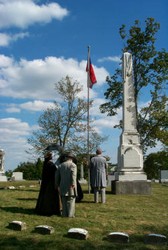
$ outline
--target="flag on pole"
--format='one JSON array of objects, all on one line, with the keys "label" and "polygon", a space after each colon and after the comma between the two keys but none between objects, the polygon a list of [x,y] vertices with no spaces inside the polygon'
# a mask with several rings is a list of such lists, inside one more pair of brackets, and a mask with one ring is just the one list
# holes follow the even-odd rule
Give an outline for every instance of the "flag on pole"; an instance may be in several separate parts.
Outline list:
[{"label": "flag on pole", "polygon": [[88,83],[87,83],[89,88],[92,88],[93,84],[95,84],[97,82],[93,67],[91,61],[90,57],[89,59],[88,57],[87,67],[86,65],[86,70],[88,74]]}]

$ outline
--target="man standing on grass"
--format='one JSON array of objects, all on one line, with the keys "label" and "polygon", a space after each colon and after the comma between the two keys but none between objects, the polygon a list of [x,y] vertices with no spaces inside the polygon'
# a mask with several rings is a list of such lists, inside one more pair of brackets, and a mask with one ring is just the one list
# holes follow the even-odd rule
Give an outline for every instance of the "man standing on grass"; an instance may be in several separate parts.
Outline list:
[{"label": "man standing on grass", "polygon": [[101,202],[104,203],[106,202],[106,187],[107,183],[106,182],[106,178],[107,164],[106,160],[102,155],[102,151],[99,147],[96,151],[96,156],[92,157],[90,163],[91,182],[91,184],[92,188],[93,186],[94,192],[94,202],[97,203],[99,202],[99,191],[101,195]]},{"label": "man standing on grass", "polygon": [[68,152],[65,156],[65,161],[60,164],[56,173],[56,185],[59,189],[61,197],[62,203],[62,216],[65,217],[75,217],[75,200],[77,196],[77,167],[73,160],[75,157],[73,154],[69,153]]}]

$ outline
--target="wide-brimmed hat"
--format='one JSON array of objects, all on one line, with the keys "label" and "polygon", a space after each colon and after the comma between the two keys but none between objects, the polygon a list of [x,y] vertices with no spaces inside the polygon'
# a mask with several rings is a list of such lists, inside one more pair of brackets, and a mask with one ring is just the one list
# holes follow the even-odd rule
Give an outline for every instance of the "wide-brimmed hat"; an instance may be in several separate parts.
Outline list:
[{"label": "wide-brimmed hat", "polygon": [[72,152],[68,152],[64,154],[66,156],[64,157],[75,159],[76,158],[74,154]]}]

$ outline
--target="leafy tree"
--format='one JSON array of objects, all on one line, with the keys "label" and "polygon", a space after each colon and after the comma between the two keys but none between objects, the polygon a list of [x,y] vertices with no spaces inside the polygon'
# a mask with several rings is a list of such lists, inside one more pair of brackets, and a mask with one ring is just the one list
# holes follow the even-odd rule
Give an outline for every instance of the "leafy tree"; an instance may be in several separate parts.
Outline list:
[{"label": "leafy tree", "polygon": [[13,171],[16,172],[23,172],[23,178],[26,180],[36,180],[41,179],[41,178],[43,163],[40,159],[41,158],[39,158],[36,163],[28,162],[24,162],[19,164],[18,167]]},{"label": "leafy tree", "polygon": [[[56,90],[59,97],[59,102],[53,102],[54,106],[47,109],[39,118],[38,123],[40,128],[36,131],[34,131],[32,137],[27,140],[33,147],[37,153],[43,152],[46,147],[51,144],[55,143],[62,147],[66,150],[71,150],[78,154],[87,153],[87,118],[88,102],[83,99],[79,97],[82,89],[78,81],[74,81],[68,76],[64,78],[55,85]],[[96,147],[102,143],[106,139],[98,135],[90,126],[90,151],[92,152]],[[89,106],[92,106],[92,101],[90,101]]]},{"label": "leafy tree", "polygon": [[[132,55],[133,60],[134,80],[135,98],[137,117],[137,128],[140,134],[141,142],[144,152],[146,151],[148,147],[155,147],[157,142],[160,141],[164,146],[168,146],[168,129],[167,131],[168,117],[167,106],[168,98],[166,95],[166,88],[168,77],[168,53],[163,48],[160,52],[155,49],[156,34],[160,28],[160,24],[156,22],[153,18],[147,18],[145,22],[145,26],[142,30],[139,20],[136,20],[134,26],[131,27],[128,33],[124,24],[119,31],[121,38],[125,44],[122,52],[129,51]],[[115,116],[122,105],[123,88],[122,69],[118,68],[112,76],[106,78],[108,87],[104,95],[108,101],[100,106],[101,113],[106,113],[110,116]],[[145,90],[146,97],[149,95],[150,102],[143,107],[138,106],[139,99],[143,94]],[[119,124],[114,127],[122,127],[122,120]]]},{"label": "leafy tree", "polygon": [[12,170],[8,170],[5,172],[5,176],[9,179],[11,178],[13,171]]},{"label": "leafy tree", "polygon": [[146,172],[148,179],[159,179],[160,175],[160,170],[168,170],[168,152],[164,151],[159,151],[161,152],[153,153],[149,154],[146,158],[144,162],[144,171]]}]

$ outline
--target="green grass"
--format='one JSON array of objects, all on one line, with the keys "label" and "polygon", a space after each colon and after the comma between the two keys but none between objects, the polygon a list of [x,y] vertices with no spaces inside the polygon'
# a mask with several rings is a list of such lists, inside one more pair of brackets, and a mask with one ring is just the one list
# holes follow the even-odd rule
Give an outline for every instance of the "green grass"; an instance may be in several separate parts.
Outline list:
[{"label": "green grass", "polygon": [[[136,250],[159,249],[166,250],[168,246],[148,245],[144,244],[144,235],[151,233],[163,234],[168,237],[168,186],[160,184],[152,184],[152,194],[148,196],[142,195],[112,195],[109,187],[107,190],[107,202],[104,204],[97,204],[93,203],[93,194],[88,194],[87,186],[83,186],[84,198],[82,202],[76,204],[76,218],[64,218],[56,216],[47,217],[35,215],[34,210],[39,190],[39,186],[38,182],[34,182],[22,181],[24,182],[0,183],[0,188],[6,186],[16,186],[17,190],[0,189],[0,249],[5,250],[9,250],[13,249],[20,250],[36,250],[40,249],[49,250],[53,249],[62,250],[94,249],[99,250],[116,249],[120,249],[124,250],[129,249]],[[130,238],[129,244],[114,244],[106,239],[108,233],[117,231],[128,233]],[[73,227],[85,228],[89,233],[89,238],[85,240],[72,239],[67,237],[67,231]],[[33,233],[35,226],[44,224],[54,227],[55,231],[52,235],[44,235]],[[8,228],[8,223],[14,220],[19,220],[27,223],[27,229],[24,231],[14,231]]]}]

